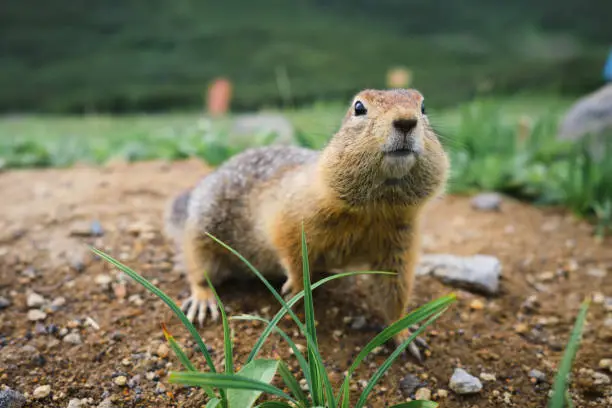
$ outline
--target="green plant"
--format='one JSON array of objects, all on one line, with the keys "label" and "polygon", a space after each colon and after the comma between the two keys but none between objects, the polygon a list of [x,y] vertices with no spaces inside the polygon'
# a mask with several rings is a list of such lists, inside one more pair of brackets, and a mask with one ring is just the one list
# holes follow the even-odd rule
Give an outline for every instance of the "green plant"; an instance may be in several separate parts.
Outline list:
[{"label": "green plant", "polygon": [[[339,391],[335,396],[319,350],[316,335],[312,290],[332,280],[357,274],[391,274],[387,272],[350,272],[329,276],[311,285],[305,233],[302,230],[302,242],[304,289],[287,302],[252,264],[236,251],[213,236],[209,236],[236,256],[261,280],[283,307],[270,321],[257,316],[244,315],[231,318],[237,320],[259,320],[265,323],[266,327],[255,344],[241,371],[233,373],[233,358],[228,318],[223,311],[223,305],[212,285],[218,305],[221,311],[224,331],[225,374],[218,373],[200,336],[178,306],[164,293],[134,271],[99,250],[92,248],[94,253],[117,267],[164,301],[179,318],[194,338],[207,362],[210,372],[197,372],[173,337],[164,329],[165,336],[180,362],[187,371],[170,373],[170,382],[201,387],[208,394],[210,407],[220,406],[226,408],[250,407],[263,392],[279,397],[284,400],[263,402],[259,407],[286,407],[297,406],[303,408],[311,407],[344,408],[349,406],[349,382],[355,370],[371,351],[389,340],[398,333],[426,320],[421,326],[392,353],[371,378],[357,401],[356,408],[362,408],[374,386],[384,373],[409,344],[446,310],[455,299],[454,295],[446,296],[428,303],[392,324],[376,336],[359,354],[351,366]],[[287,343],[296,357],[308,385],[309,396],[302,391],[298,382],[284,362],[255,358],[271,332],[277,332]],[[307,340],[307,351],[305,357],[295,343],[277,324],[288,313]],[[291,394],[269,384],[277,370]],[[394,407],[434,407],[438,405],[430,401],[411,401]],[[290,308],[304,298],[305,324]]]},{"label": "green plant", "polygon": [[553,393],[547,408],[572,408],[573,404],[569,395],[568,388],[568,378],[571,371],[572,365],[580,343],[582,332],[590,303],[587,299],[582,305],[579,313],[576,319],[572,333],[567,345],[558,371],[552,389]]}]

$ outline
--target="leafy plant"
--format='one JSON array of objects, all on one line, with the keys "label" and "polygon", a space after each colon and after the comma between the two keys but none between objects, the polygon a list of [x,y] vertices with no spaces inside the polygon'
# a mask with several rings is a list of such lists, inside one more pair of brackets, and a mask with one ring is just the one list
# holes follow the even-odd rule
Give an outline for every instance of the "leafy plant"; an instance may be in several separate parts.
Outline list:
[{"label": "leafy plant", "polygon": [[[302,230],[302,245],[304,288],[287,302],[253,265],[235,250],[213,236],[209,236],[236,256],[259,278],[283,307],[271,320],[251,315],[234,316],[231,320],[258,320],[265,323],[266,327],[256,342],[241,371],[234,372],[231,340],[228,319],[223,310],[223,305],[209,280],[221,312],[224,331],[225,374],[218,373],[202,339],[181,310],[168,296],[134,271],[99,250],[92,248],[94,253],[117,267],[164,301],[179,318],[194,338],[207,362],[209,372],[197,372],[177,343],[164,327],[165,336],[175,354],[187,371],[170,373],[170,382],[201,387],[209,397],[208,407],[240,408],[252,406],[263,392],[281,398],[283,401],[270,401],[262,403],[257,407],[309,407],[344,408],[350,405],[349,384],[356,369],[375,348],[385,343],[399,333],[424,321],[422,325],[391,354],[372,377],[358,399],[356,408],[363,407],[374,386],[397,358],[420,333],[440,316],[456,299],[452,294],[430,302],[390,325],[365,346],[350,367],[340,390],[335,394],[326,371],[318,345],[316,332],[312,291],[329,281],[358,274],[392,274],[387,272],[350,272],[329,276],[311,285],[307,252],[306,234]],[[308,387],[308,395],[303,392],[297,380],[284,362],[272,360],[255,358],[271,332],[277,332],[292,350],[300,366]],[[307,341],[305,357],[295,343],[277,324],[288,313]],[[393,406],[399,408],[437,407],[436,403],[429,401],[413,401]],[[305,322],[301,321],[291,307],[304,298]],[[270,384],[276,373],[280,374],[290,394]]]},{"label": "leafy plant", "polygon": [[587,299],[582,305],[579,313],[576,319],[572,333],[565,350],[561,364],[556,376],[553,386],[553,393],[547,408],[572,408],[573,404],[569,395],[568,388],[568,379],[572,366],[581,338],[583,328],[590,303]]}]

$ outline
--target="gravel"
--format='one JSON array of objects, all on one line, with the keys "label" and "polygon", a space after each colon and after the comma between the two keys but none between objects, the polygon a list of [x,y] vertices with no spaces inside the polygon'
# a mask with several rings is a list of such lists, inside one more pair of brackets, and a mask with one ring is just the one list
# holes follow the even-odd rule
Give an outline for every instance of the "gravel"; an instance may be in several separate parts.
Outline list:
[{"label": "gravel", "polygon": [[37,293],[33,292],[32,292],[27,296],[27,300],[26,302],[28,307],[33,308],[40,307],[44,305],[46,301],[45,301],[44,297]]},{"label": "gravel", "polygon": [[44,386],[39,386],[34,389],[33,394],[32,394],[34,399],[43,399],[50,395],[51,391],[51,386],[49,385],[42,385]]},{"label": "gravel", "polygon": [[547,377],[546,378],[546,374],[536,369],[532,369],[529,373],[529,377],[534,379],[538,382],[545,382]]},{"label": "gravel", "polygon": [[28,311],[27,316],[28,320],[31,321],[40,321],[44,320],[47,316],[48,315],[44,312],[40,310],[36,309],[32,309]]},{"label": "gravel", "polygon": [[0,310],[2,310],[9,307],[11,304],[11,303],[7,298],[3,297],[0,296]]},{"label": "gravel", "polygon": [[416,390],[418,388],[422,385],[418,377],[412,374],[408,374],[400,380],[399,386],[403,396],[407,398],[411,396]]},{"label": "gravel", "polygon": [[471,203],[472,207],[477,210],[482,211],[499,211],[500,209],[502,200],[500,195],[496,193],[483,193],[477,195],[472,198]]},{"label": "gravel", "polygon": [[82,339],[79,333],[68,333],[63,339],[64,342],[75,345],[79,345],[82,344]]},{"label": "gravel", "polygon": [[26,398],[20,393],[9,388],[0,390],[0,407],[5,408],[19,408],[23,407],[26,403]]}]

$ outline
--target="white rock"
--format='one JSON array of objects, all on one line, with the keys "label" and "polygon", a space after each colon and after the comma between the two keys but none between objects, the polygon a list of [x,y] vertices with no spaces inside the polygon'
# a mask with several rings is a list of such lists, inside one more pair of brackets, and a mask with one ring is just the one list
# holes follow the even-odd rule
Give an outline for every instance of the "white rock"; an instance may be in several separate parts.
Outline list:
[{"label": "white rock", "polygon": [[110,275],[103,274],[101,274],[96,276],[94,282],[102,286],[109,286],[113,279]]},{"label": "white rock", "polygon": [[26,302],[28,307],[32,308],[39,307],[45,304],[45,300],[44,297],[37,293],[33,292],[31,292],[28,296]]},{"label": "white rock", "polygon": [[471,204],[474,209],[482,211],[499,211],[501,206],[502,200],[500,194],[494,193],[482,193],[475,196],[471,199]]},{"label": "white rock", "polygon": [[39,386],[33,390],[33,398],[36,399],[41,399],[45,398],[50,395],[51,391],[51,386],[49,385],[42,385],[44,386]]},{"label": "white rock", "polygon": [[597,385],[607,385],[611,383],[611,380],[609,376],[605,374],[597,372],[593,373],[594,384]]},{"label": "white rock", "polygon": [[467,372],[460,368],[456,368],[454,371],[449,383],[449,387],[456,393],[461,394],[468,394],[477,393],[482,390],[482,384],[479,379],[471,375]]},{"label": "white rock", "polygon": [[431,275],[440,279],[444,282],[451,285],[461,287],[488,294],[496,294],[499,290],[499,279],[502,271],[502,267],[500,261],[496,257],[484,255],[476,255],[469,257],[463,257],[445,254],[431,254],[422,256],[417,267],[417,275]]},{"label": "white rock", "polygon": [[47,317],[46,313],[40,310],[36,309],[32,309],[28,311],[27,317],[29,321],[39,321],[43,320]]},{"label": "white rock", "polygon": [[71,399],[68,404],[67,408],[81,408],[85,406],[85,405],[81,400],[77,399]]},{"label": "white rock", "polygon": [[110,399],[106,398],[108,399],[103,400],[97,407],[98,408],[114,408],[115,406]]},{"label": "white rock", "polygon": [[495,382],[496,380],[496,376],[493,374],[483,372],[483,373],[480,374],[480,379],[487,382]]},{"label": "white rock", "polygon": [[26,403],[26,398],[20,393],[9,388],[0,389],[0,407],[5,408],[22,408]]},{"label": "white rock", "polygon": [[63,341],[70,344],[77,345],[82,344],[82,340],[80,334],[78,333],[68,333],[63,339]]},{"label": "white rock", "polygon": [[416,391],[415,395],[415,399],[418,400],[424,400],[428,401],[431,400],[432,394],[431,390],[427,388],[421,388]]}]

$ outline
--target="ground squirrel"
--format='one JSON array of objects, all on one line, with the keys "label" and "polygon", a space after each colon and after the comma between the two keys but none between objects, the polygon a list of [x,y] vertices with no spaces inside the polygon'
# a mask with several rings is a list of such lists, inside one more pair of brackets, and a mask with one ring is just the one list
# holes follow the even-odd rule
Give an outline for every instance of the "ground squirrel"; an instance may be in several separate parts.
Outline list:
[{"label": "ground squirrel", "polygon": [[[412,288],[419,246],[419,224],[424,204],[444,191],[449,169],[449,160],[427,118],[422,94],[416,90],[397,89],[393,90],[364,90],[355,96],[339,130],[321,152],[299,147],[264,147],[247,150],[233,157],[202,179],[193,189],[183,192],[170,203],[166,211],[166,232],[176,241],[191,287],[191,296],[182,306],[190,320],[203,323],[208,312],[216,320],[218,313],[213,295],[205,280],[205,272],[215,286],[229,277],[251,274],[238,259],[207,236],[206,231],[233,247],[268,277],[287,277],[281,291],[285,294],[293,294],[303,289],[301,247],[301,228],[304,224],[312,272],[347,270],[354,264],[367,265],[372,270],[397,272],[397,276],[372,276],[373,284],[365,296],[388,324],[404,316]],[[407,333],[402,333],[396,340],[404,339]]]}]

